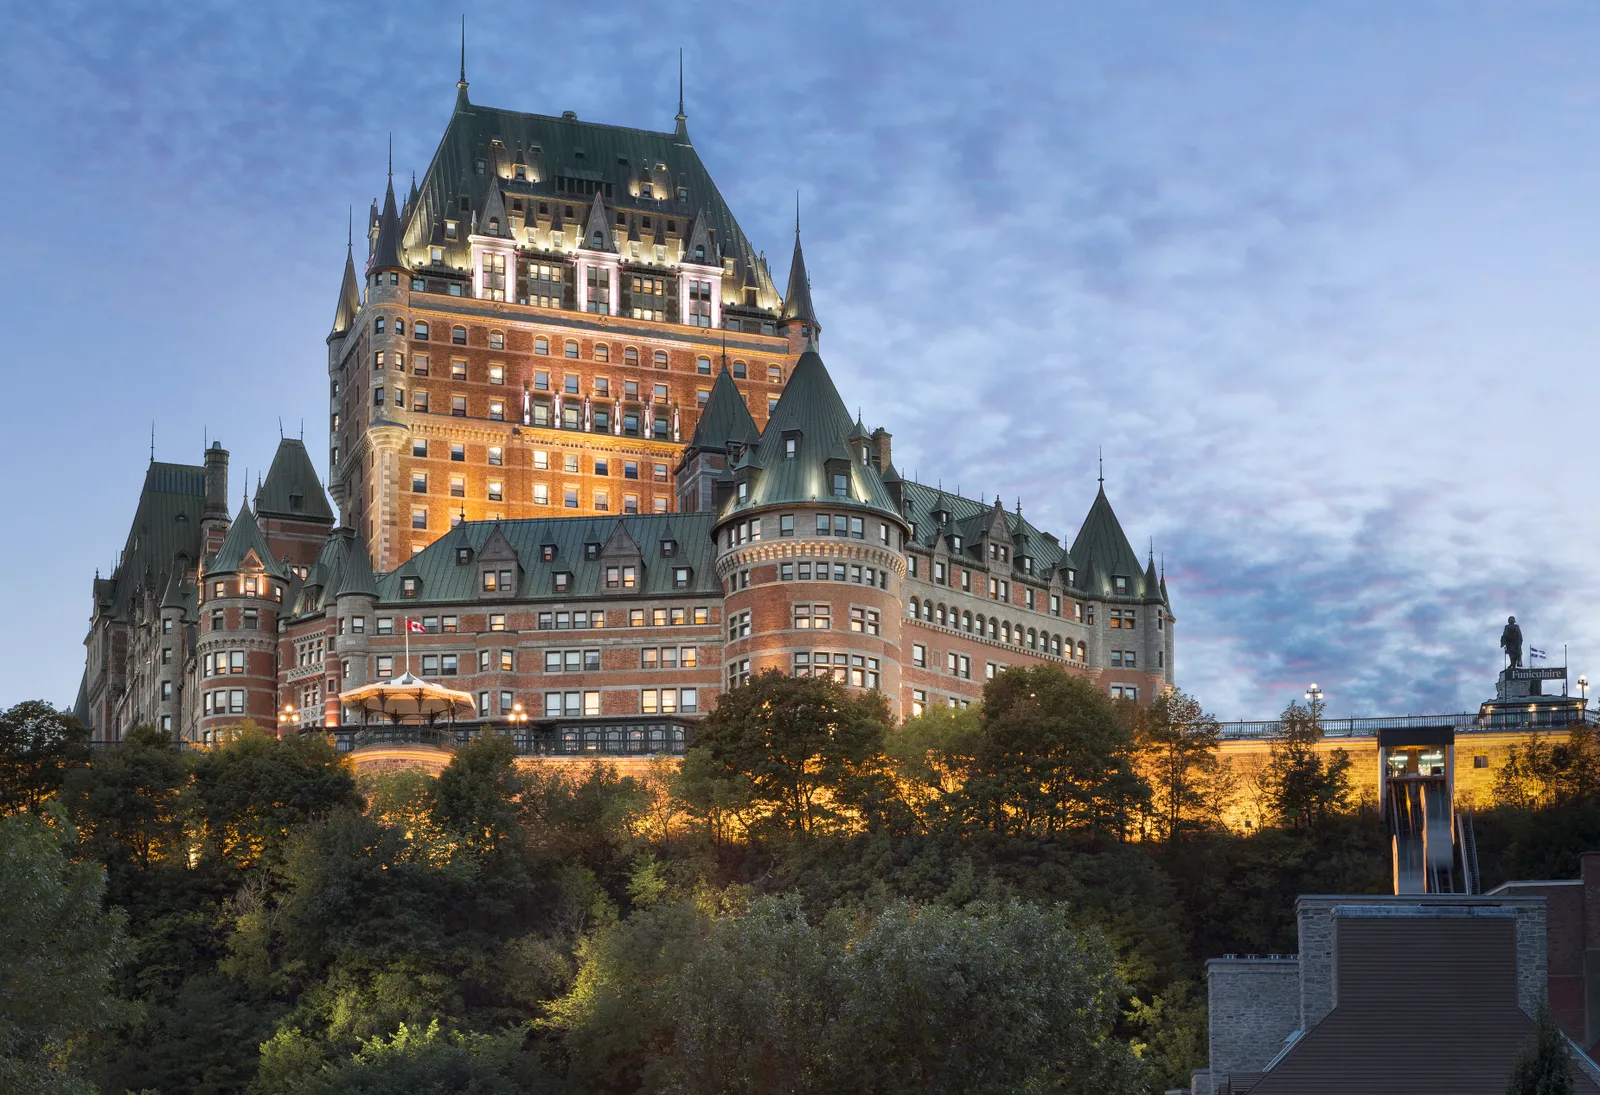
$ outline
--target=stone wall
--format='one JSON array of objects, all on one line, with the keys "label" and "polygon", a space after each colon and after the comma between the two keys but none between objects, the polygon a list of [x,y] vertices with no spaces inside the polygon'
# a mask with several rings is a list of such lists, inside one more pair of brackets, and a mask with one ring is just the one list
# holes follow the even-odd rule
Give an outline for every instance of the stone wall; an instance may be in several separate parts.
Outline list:
[{"label": "stone wall", "polygon": [[1224,1084],[1231,1073],[1258,1072],[1282,1049],[1286,1037],[1300,1025],[1300,962],[1291,957],[1216,958],[1206,962],[1209,1018],[1210,1066],[1201,1088],[1208,1094]]}]

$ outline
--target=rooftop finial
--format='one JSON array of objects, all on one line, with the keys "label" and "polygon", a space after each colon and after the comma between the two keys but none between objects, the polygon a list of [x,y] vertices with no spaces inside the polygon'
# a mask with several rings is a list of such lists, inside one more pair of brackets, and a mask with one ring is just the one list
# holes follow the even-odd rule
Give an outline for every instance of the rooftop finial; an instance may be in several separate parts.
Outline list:
[{"label": "rooftop finial", "polygon": [[680,46],[679,55],[679,89],[678,110],[675,120],[681,124],[687,121],[684,106],[684,51]]},{"label": "rooftop finial", "polygon": [[800,193],[797,187],[796,196],[796,206],[795,229],[795,233],[798,240],[800,233]]},{"label": "rooftop finial", "polygon": [[457,87],[461,90],[465,90],[469,86],[465,74],[465,17],[464,12],[461,17],[460,70]]},{"label": "rooftop finial", "polygon": [[155,448],[155,421],[152,420],[151,428],[150,447],[150,462],[154,464]]},{"label": "rooftop finial", "polygon": [[347,207],[347,255],[353,250],[353,204]]},{"label": "rooftop finial", "polygon": [[392,147],[392,131],[388,139],[388,177],[392,187],[393,164]]},{"label": "rooftop finial", "polygon": [[1104,480],[1103,467],[1103,446],[1101,446],[1099,452],[1099,473],[1098,478],[1099,484],[1103,487]]}]

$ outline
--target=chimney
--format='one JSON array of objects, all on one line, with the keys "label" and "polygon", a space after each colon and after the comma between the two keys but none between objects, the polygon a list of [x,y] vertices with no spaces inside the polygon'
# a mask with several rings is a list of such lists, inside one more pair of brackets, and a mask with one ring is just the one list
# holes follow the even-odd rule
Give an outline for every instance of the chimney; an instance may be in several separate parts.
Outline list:
[{"label": "chimney", "polygon": [[873,431],[871,438],[874,447],[876,467],[882,475],[891,463],[891,445],[892,435],[880,426]]},{"label": "chimney", "polygon": [[224,539],[229,522],[229,513],[227,503],[228,477],[227,473],[229,453],[221,447],[220,441],[214,441],[204,453],[205,503],[201,525],[203,538],[203,553],[207,556],[214,555]]}]

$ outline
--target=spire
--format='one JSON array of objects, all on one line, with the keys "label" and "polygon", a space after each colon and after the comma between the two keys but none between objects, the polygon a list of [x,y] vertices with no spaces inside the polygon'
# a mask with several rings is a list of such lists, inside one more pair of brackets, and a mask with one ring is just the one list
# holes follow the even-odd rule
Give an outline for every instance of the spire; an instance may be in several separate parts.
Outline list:
[{"label": "spire", "polygon": [[414,209],[419,198],[419,191],[417,185],[415,170],[413,170],[411,176],[411,183],[407,203],[408,208]]},{"label": "spire", "polygon": [[336,307],[336,314],[327,340],[343,335],[351,329],[361,305],[360,289],[353,262],[353,207],[349,212],[347,226],[347,257]]},{"label": "spire", "polygon": [[[590,211],[580,244],[580,248],[596,251],[614,251],[611,227],[608,221],[603,194],[597,190]],[[595,236],[599,237],[598,243]]]},{"label": "spire", "polygon": [[370,272],[385,270],[404,270],[400,254],[400,234],[398,214],[393,186],[392,157],[392,138],[391,134],[389,161],[388,180],[384,202],[378,224],[378,232],[369,268]]},{"label": "spire", "polygon": [[467,92],[469,86],[465,71],[465,16],[463,13],[461,20],[460,70],[457,84],[458,92],[456,107],[458,113],[470,109],[470,103]]},{"label": "spire", "polygon": [[726,451],[728,442],[739,442],[747,445],[755,443],[759,438],[759,431],[725,363],[714,383],[706,404],[699,417],[688,445],[689,450]]},{"label": "spire", "polygon": [[1080,566],[1086,578],[1081,584],[1095,592],[1111,592],[1089,584],[1091,576],[1107,584],[1113,577],[1127,578],[1130,593],[1141,593],[1137,588],[1146,569],[1138,564],[1137,558],[1107,498],[1102,485],[1068,553]]},{"label": "spire", "polygon": [[506,213],[499,177],[496,173],[489,180],[475,234],[484,236],[507,237],[511,236],[509,220]]},{"label": "spire", "polygon": [[675,119],[676,124],[675,135],[681,143],[690,144],[686,126],[687,117],[684,107],[684,56],[682,47],[679,49],[679,85],[678,110]]},{"label": "spire", "polygon": [[822,327],[816,316],[811,297],[809,278],[804,259],[800,233],[799,198],[797,191],[796,208],[795,241],[788,286],[780,319],[785,323],[798,322],[809,327],[811,332],[810,341],[815,342]]}]

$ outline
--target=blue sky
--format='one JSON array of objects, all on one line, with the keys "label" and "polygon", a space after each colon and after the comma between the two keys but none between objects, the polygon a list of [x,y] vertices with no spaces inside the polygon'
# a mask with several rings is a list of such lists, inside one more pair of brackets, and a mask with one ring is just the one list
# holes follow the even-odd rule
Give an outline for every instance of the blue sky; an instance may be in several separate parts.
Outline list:
[{"label": "blue sky", "polygon": [[[687,50],[689,131],[742,224],[784,278],[797,189],[826,358],[847,402],[892,431],[901,470],[1012,504],[1069,542],[1094,496],[1096,450],[1105,447],[1107,490],[1134,544],[1164,555],[1179,625],[1178,680],[1223,718],[1269,716],[1318,680],[1335,715],[1471,709],[1491,692],[1499,624],[1515,611],[1533,645],[1571,648],[1572,671],[1600,670],[1591,425],[1600,388],[1600,9],[1583,3],[1417,3],[608,5],[467,5],[469,77],[477,103],[670,130],[679,44]],[[324,453],[325,344],[342,262],[346,210],[380,195],[389,132],[401,176],[425,167],[454,102],[457,12],[432,5],[22,4],[0,2],[0,200],[13,211],[0,275],[12,474],[0,478],[0,705],[36,695],[68,703],[79,678],[94,568],[109,569],[127,531],[155,423],[157,458],[197,463],[205,429],[230,447],[236,478],[267,466],[281,420]]]}]

